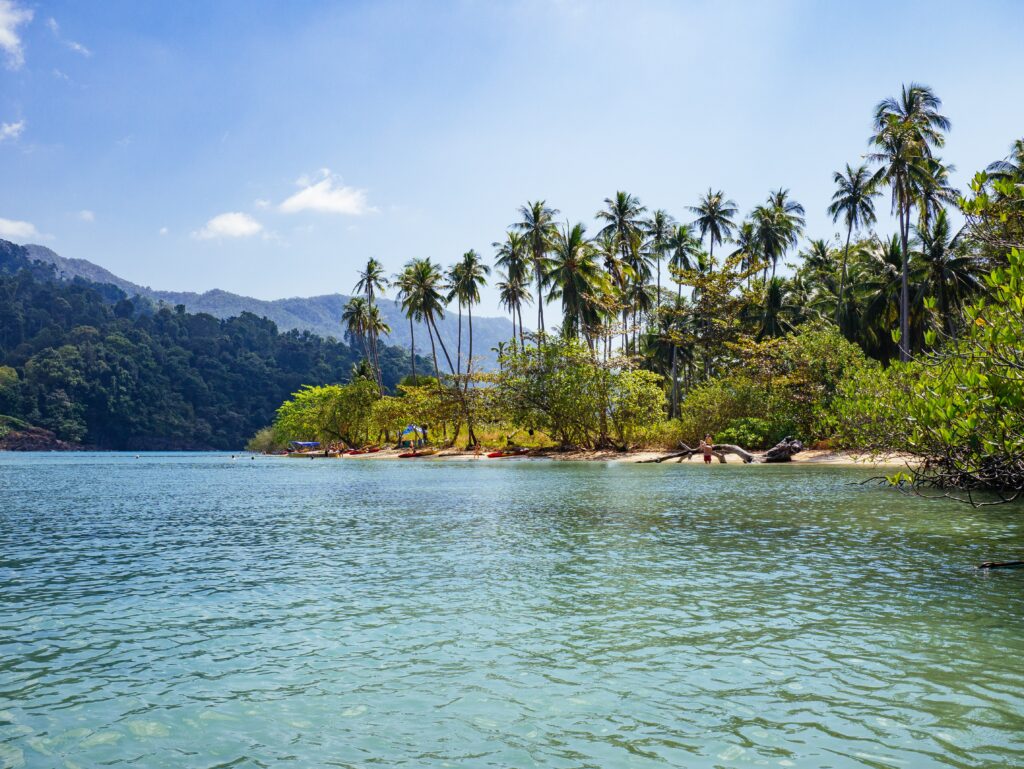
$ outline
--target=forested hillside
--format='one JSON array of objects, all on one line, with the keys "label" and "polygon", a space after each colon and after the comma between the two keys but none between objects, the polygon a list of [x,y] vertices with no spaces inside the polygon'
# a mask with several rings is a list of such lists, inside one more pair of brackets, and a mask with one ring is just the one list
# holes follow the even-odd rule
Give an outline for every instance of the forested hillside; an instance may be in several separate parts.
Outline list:
[{"label": "forested hillside", "polygon": [[[248,313],[227,320],[185,312],[184,307],[157,309],[146,300],[135,302],[117,287],[80,280],[58,282],[49,266],[31,262],[25,248],[0,241],[0,413],[53,431],[60,439],[111,449],[240,448],[249,436],[272,420],[279,403],[305,383],[346,381],[359,357],[348,345],[301,331],[279,332],[273,322]],[[384,384],[390,388],[409,370],[407,352],[394,346],[380,350]]]}]

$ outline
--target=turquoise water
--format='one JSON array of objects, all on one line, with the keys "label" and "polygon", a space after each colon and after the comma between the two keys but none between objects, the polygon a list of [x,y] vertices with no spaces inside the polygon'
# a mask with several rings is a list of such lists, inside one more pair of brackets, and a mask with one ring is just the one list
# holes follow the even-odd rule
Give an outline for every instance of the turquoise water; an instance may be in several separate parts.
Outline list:
[{"label": "turquoise water", "polygon": [[617,465],[509,460],[476,462],[238,459],[223,455],[0,454],[0,767],[400,767],[1004,767],[1024,764],[1024,571],[984,574],[972,568],[978,561],[1024,555],[1024,510],[929,502],[854,483],[870,472],[824,467]]}]

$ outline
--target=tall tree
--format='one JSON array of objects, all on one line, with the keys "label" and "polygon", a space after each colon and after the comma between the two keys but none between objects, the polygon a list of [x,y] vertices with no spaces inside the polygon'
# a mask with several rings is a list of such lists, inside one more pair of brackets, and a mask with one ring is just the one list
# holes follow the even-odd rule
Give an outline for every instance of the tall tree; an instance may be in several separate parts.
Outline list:
[{"label": "tall tree", "polygon": [[628,279],[623,279],[619,286],[623,298],[627,299],[622,311],[623,321],[623,338],[625,343],[629,337],[629,318],[632,309],[634,332],[636,324],[635,306],[628,301],[628,297],[636,292],[631,291],[633,281],[643,280],[643,262],[641,254],[644,226],[642,215],[647,211],[637,197],[623,191],[617,191],[614,197],[604,199],[605,207],[596,213],[596,217],[606,223],[597,235],[614,238],[622,263],[630,268]]},{"label": "tall tree", "polygon": [[698,215],[694,223],[700,231],[701,239],[709,237],[709,255],[713,260],[713,250],[716,242],[720,244],[731,236],[735,224],[734,219],[738,211],[736,204],[733,200],[726,198],[724,191],[713,192],[710,187],[707,192],[700,200],[697,206],[690,206],[689,210]]},{"label": "tall tree", "polygon": [[669,243],[674,232],[676,223],[672,216],[662,209],[657,209],[645,223],[645,233],[648,239],[647,246],[656,263],[656,305],[661,306],[661,263],[669,248]]},{"label": "tall tree", "polygon": [[[388,284],[383,265],[377,260],[371,257],[367,262],[365,268],[358,273],[359,278],[353,291],[365,293],[370,311],[375,305],[376,294],[385,292]],[[380,368],[378,343],[379,339],[378,332],[372,327],[368,329],[372,358],[372,364],[380,393],[383,394],[383,380]]]},{"label": "tall tree", "polygon": [[551,241],[555,231],[554,217],[558,214],[558,210],[547,206],[544,200],[527,203],[519,208],[520,220],[511,226],[525,236],[532,259],[532,265],[537,283],[538,321],[538,331],[544,333],[544,318],[543,314],[544,296],[544,278],[547,272],[546,265],[546,257],[551,245]]},{"label": "tall tree", "polygon": [[915,228],[913,257],[920,265],[922,275],[918,288],[920,296],[929,296],[935,299],[939,328],[953,338],[957,335],[963,307],[971,296],[982,290],[981,275],[983,271],[978,259],[970,251],[963,239],[964,229],[954,233],[945,209],[940,209],[927,226],[921,225]]},{"label": "tall tree", "polygon": [[840,284],[835,316],[836,325],[841,325],[844,309],[845,292],[847,283],[849,251],[852,234],[855,229],[871,226],[876,220],[873,198],[879,194],[871,183],[871,173],[866,165],[861,165],[854,169],[848,163],[843,172],[837,171],[832,175],[836,187],[831,203],[827,209],[834,223],[842,217],[847,227],[847,234],[840,274]]},{"label": "tall tree", "polygon": [[473,339],[473,327],[472,306],[480,302],[480,288],[486,285],[490,269],[475,251],[471,249],[463,255],[462,259],[458,264],[455,272],[457,280],[453,288],[456,297],[460,304],[466,304],[468,316],[469,345],[466,372],[466,380],[464,389],[468,391],[469,379],[472,373]]},{"label": "tall tree", "polygon": [[885,99],[875,108],[874,127],[875,132],[870,141],[875,150],[869,157],[881,165],[871,183],[889,186],[892,193],[892,207],[898,218],[902,258],[899,320],[900,332],[900,357],[904,362],[910,358],[909,240],[911,223],[911,211],[919,192],[929,181],[933,149],[944,145],[944,133],[950,129],[950,121],[940,113],[941,101],[928,86],[913,83],[902,87],[900,96]]},{"label": "tall tree", "polygon": [[415,364],[416,360],[415,351],[414,321],[419,322],[423,320],[422,315],[419,310],[416,298],[416,282],[414,261],[410,261],[405,266],[402,272],[394,277],[394,284],[398,290],[398,300],[409,322],[411,375],[413,384],[417,383]]},{"label": "tall tree", "polygon": [[560,299],[563,307],[562,334],[567,337],[577,337],[582,333],[591,349],[594,350],[594,334],[600,322],[600,311],[593,298],[599,291],[604,276],[597,261],[595,248],[585,237],[585,226],[581,223],[571,226],[567,224],[555,234],[548,277],[552,286],[548,298],[552,300]]},{"label": "tall tree", "polygon": [[531,273],[530,257],[526,235],[513,231],[508,231],[504,241],[492,243],[496,250],[496,264],[505,270],[501,275],[502,280],[497,285],[502,303],[507,307],[512,315],[513,325],[513,346],[515,346],[516,324],[518,319],[520,344],[523,342],[524,330],[522,326],[522,305],[533,300],[529,288]]}]

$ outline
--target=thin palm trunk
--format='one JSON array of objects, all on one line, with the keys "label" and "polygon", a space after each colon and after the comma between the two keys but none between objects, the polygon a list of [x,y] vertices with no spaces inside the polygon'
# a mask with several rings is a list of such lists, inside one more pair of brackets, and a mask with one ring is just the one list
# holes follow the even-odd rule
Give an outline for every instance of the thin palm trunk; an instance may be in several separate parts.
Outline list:
[{"label": "thin palm trunk", "polygon": [[516,309],[519,321],[519,328],[520,348],[525,351],[525,338],[522,318],[521,309],[521,303],[517,302]]},{"label": "thin palm trunk", "polygon": [[467,305],[468,319],[469,343],[467,360],[466,379],[464,391],[468,392],[468,387],[471,374],[472,365],[473,343],[472,305],[472,303]]},{"label": "thin palm trunk", "polygon": [[909,221],[909,201],[904,201],[902,214],[900,219],[901,233],[902,262],[901,279],[900,335],[900,358],[902,362],[910,361],[909,309],[909,255],[907,249]]},{"label": "thin palm trunk", "polygon": [[410,345],[411,365],[412,383],[415,385],[417,381],[416,377],[415,360],[416,362],[415,349],[414,328],[412,316],[409,316],[410,336]]},{"label": "thin palm trunk", "polygon": [[853,224],[851,220],[848,224],[848,234],[845,247],[841,270],[841,280],[835,318],[835,322],[842,332],[841,315],[843,311],[843,304],[847,274],[847,267],[850,244],[851,240]]},{"label": "thin palm trunk", "polygon": [[458,323],[457,342],[456,375],[461,374],[461,363],[462,359],[461,354],[462,326],[462,301],[458,300]]}]

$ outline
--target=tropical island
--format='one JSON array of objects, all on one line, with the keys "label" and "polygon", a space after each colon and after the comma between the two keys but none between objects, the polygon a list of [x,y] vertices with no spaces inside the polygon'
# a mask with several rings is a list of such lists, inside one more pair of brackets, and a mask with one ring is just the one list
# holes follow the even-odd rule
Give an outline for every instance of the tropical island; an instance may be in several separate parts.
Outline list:
[{"label": "tropical island", "polygon": [[[843,235],[835,241],[811,238],[794,253],[805,232],[805,206],[780,187],[745,214],[722,190],[707,189],[681,222],[665,209],[651,210],[626,191],[605,199],[592,237],[585,222],[559,222],[559,211],[543,199],[526,203],[507,232],[496,243],[493,267],[473,249],[447,269],[429,258],[415,258],[391,279],[377,260],[369,259],[342,317],[347,339],[364,354],[349,383],[304,386],[279,408],[275,422],[249,442],[255,450],[279,450],[294,439],[351,451],[396,442],[405,425],[430,425],[433,440],[449,449],[502,448],[687,451],[710,433],[716,443],[764,450],[793,435],[809,446],[901,455],[912,460],[911,474],[897,476],[912,485],[1016,495],[1024,491],[1024,328],[1021,310],[1024,271],[1024,139],[1015,140],[1009,156],[976,173],[966,194],[949,185],[949,167],[938,154],[950,125],[937,96],[926,86],[911,83],[875,107],[867,163],[834,171],[835,193],[824,205]],[[498,370],[484,371],[474,364],[473,309],[491,279],[513,321],[513,337],[497,347]],[[381,319],[374,299],[392,288],[410,322],[410,370],[393,391],[385,386],[378,338],[391,329]],[[458,345],[450,350],[437,331],[437,321],[452,311],[458,315]],[[430,369],[417,371],[414,320],[426,326]],[[891,206],[899,231],[884,235],[875,228],[879,206]],[[535,307],[536,327],[529,331],[523,319]]]}]

